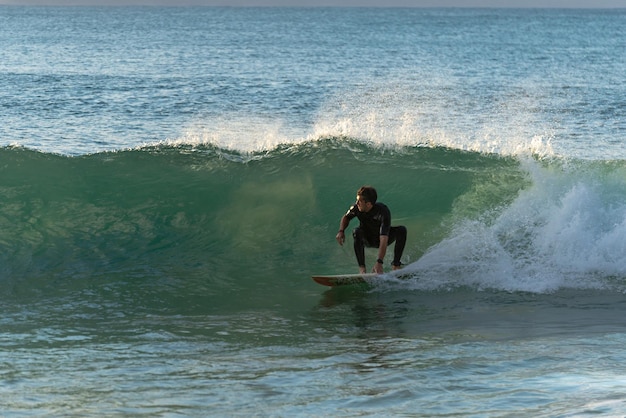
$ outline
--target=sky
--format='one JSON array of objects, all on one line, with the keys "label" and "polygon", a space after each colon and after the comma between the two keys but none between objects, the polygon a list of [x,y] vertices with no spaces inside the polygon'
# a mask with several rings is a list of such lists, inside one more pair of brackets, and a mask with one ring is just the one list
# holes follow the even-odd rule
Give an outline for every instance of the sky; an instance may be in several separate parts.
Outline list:
[{"label": "sky", "polygon": [[93,6],[110,5],[116,6],[133,5],[158,6],[289,6],[312,7],[316,6],[371,7],[521,7],[525,8],[529,7],[540,8],[546,7],[555,8],[626,8],[626,0],[0,0],[0,5],[89,5]]}]

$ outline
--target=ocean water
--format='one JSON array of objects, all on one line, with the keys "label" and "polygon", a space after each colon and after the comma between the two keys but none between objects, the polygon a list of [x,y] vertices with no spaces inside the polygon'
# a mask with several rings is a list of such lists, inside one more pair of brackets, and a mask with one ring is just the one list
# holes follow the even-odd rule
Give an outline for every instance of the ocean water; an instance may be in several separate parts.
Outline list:
[{"label": "ocean water", "polygon": [[[0,414],[4,416],[428,416],[533,417],[624,416],[626,412],[626,116],[626,10],[250,8],[12,7],[0,7]],[[324,288],[310,280],[312,274],[357,272],[353,251],[334,242],[339,220],[363,183],[375,185],[397,224],[407,225],[409,237],[403,260],[408,278],[377,281],[366,287]]]}]

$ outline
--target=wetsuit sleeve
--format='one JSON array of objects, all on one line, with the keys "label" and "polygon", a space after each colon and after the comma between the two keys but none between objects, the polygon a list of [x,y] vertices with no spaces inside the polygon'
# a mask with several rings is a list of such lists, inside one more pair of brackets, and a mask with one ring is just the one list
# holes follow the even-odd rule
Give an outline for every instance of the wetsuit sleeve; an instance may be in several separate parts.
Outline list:
[{"label": "wetsuit sleeve", "polygon": [[357,216],[358,208],[357,209],[356,205],[352,205],[348,210],[344,216],[349,220],[350,220],[356,217]]}]

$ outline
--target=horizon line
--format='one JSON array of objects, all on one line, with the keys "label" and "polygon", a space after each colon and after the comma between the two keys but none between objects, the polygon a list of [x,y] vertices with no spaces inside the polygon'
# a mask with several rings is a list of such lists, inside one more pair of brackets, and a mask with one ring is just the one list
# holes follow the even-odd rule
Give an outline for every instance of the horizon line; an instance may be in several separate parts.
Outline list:
[{"label": "horizon line", "polygon": [[301,5],[267,4],[198,4],[194,3],[182,4],[157,4],[145,2],[132,2],[128,4],[94,4],[82,2],[50,3],[31,2],[17,1],[13,2],[0,2],[0,7],[4,6],[19,7],[156,7],[179,8],[195,7],[218,8],[291,8],[295,9],[300,8],[326,8],[339,9],[344,8],[348,9],[365,8],[388,9],[386,8],[409,9],[519,9],[530,10],[534,9],[547,10],[626,10],[626,5],[605,6],[590,5],[586,6],[580,5],[571,6],[541,5],[438,5],[403,5],[399,4],[395,5],[339,5],[335,4]]}]

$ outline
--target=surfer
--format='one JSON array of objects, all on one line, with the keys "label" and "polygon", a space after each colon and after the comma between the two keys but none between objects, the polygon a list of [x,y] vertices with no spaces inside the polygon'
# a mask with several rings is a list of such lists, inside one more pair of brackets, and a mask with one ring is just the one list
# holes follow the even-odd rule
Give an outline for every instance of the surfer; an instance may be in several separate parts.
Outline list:
[{"label": "surfer", "polygon": [[360,224],[353,232],[354,248],[360,273],[366,273],[365,256],[365,247],[378,248],[378,258],[372,271],[379,274],[383,273],[383,261],[389,244],[395,243],[392,265],[393,270],[399,269],[402,265],[400,261],[406,243],[407,229],[403,226],[391,226],[391,216],[389,208],[384,204],[377,201],[377,193],[374,187],[364,186],[357,191],[356,203],[348,209],[346,213],[341,219],[336,239],[339,244],[343,245],[345,241],[345,230],[353,218],[359,218]]}]

